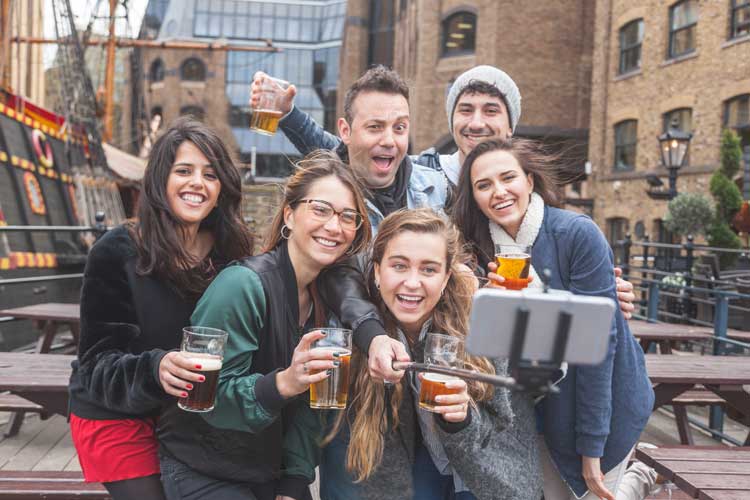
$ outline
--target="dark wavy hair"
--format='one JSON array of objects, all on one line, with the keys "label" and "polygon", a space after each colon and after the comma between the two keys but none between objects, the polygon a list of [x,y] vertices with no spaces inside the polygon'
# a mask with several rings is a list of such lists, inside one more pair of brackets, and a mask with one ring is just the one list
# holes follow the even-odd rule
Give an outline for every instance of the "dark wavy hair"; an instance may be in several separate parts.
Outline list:
[{"label": "dark wavy hair", "polygon": [[217,205],[200,224],[200,230],[210,230],[214,238],[213,255],[222,263],[252,255],[253,238],[243,221],[241,214],[241,200],[242,196],[241,177],[224,143],[212,129],[189,117],[181,117],[172,122],[165,132],[156,141],[151,151],[145,173],[138,208],[138,220],[129,227],[137,247],[137,272],[142,275],[155,275],[167,282],[182,295],[194,296],[202,293],[219,270],[211,261],[199,262],[185,250],[182,223],[170,208],[167,195],[167,183],[179,146],[186,141],[195,145],[208,160],[219,179],[221,187]]},{"label": "dark wavy hair", "polygon": [[471,174],[473,165],[480,156],[495,151],[505,151],[514,156],[525,173],[532,175],[534,186],[533,190],[543,198],[545,204],[556,207],[561,206],[561,193],[562,184],[559,171],[556,164],[558,157],[544,151],[542,145],[535,141],[519,138],[511,138],[506,140],[494,139],[483,142],[476,146],[467,157],[460,172],[455,201],[451,213],[454,223],[462,230],[465,241],[471,245],[478,264],[484,269],[494,256],[494,245],[490,235],[488,219],[478,206],[474,198]]}]

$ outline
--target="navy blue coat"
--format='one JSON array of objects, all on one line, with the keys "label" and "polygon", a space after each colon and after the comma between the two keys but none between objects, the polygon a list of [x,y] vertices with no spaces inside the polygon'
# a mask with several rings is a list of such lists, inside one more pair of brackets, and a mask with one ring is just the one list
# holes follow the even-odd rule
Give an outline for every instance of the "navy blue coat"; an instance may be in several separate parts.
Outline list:
[{"label": "navy blue coat", "polygon": [[[572,367],[559,386],[561,393],[545,397],[537,406],[537,413],[546,444],[557,468],[566,482],[579,497],[588,490],[582,475],[581,456],[601,457],[601,467],[606,474],[624,459],[636,443],[653,409],[654,395],[646,370],[643,351],[629,329],[627,322],[618,308],[608,333],[610,340],[608,352],[604,362],[595,366]],[[547,267],[552,273],[550,287],[568,290],[575,294],[602,296],[617,300],[613,271],[614,259],[610,248],[598,226],[587,216],[564,210],[546,206],[542,227],[533,246],[532,263],[539,274]]]}]

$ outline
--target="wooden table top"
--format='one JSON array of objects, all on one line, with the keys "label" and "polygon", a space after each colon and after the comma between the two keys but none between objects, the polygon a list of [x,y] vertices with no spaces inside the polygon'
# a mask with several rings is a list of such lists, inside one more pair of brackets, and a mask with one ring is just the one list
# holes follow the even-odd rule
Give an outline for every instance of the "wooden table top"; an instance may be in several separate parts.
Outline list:
[{"label": "wooden table top", "polygon": [[0,310],[0,316],[12,316],[16,318],[39,320],[50,320],[55,321],[80,323],[80,305],[67,303],[43,303],[39,304]]},{"label": "wooden table top", "polygon": [[676,484],[682,490],[696,498],[707,500],[730,500],[750,498],[750,447],[705,447],[671,446],[654,449],[636,449],[636,457]]},{"label": "wooden table top", "polygon": [[0,352],[0,390],[6,390],[17,391],[22,389],[27,392],[67,392],[68,384],[71,373],[71,363],[76,357],[72,355],[28,353],[14,353]]},{"label": "wooden table top", "polygon": [[[696,340],[707,340],[714,336],[714,329],[710,327],[684,324],[666,323],[659,322],[653,323],[641,320],[631,320],[627,322],[631,331],[636,338],[646,340],[681,340],[685,341]],[[746,342],[750,342],[750,332],[728,329],[727,332],[727,337],[733,339]]]},{"label": "wooden table top", "polygon": [[657,384],[662,383],[673,384],[746,385],[750,384],[750,358],[743,356],[712,356],[708,355],[696,356],[691,355],[687,356],[646,354],[646,365],[648,374],[651,381]]}]

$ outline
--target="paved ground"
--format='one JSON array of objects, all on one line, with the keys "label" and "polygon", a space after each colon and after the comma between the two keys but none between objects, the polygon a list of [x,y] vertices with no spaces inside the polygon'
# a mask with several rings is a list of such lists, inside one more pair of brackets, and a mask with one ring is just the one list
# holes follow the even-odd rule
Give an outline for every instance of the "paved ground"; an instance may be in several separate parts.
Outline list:
[{"label": "paved ground", "polygon": [[[42,422],[36,414],[28,414],[19,434],[11,439],[0,435],[0,470],[34,470],[79,471],[80,467],[70,436],[70,432],[66,420],[58,414]],[[651,418],[640,440],[656,444],[678,444],[679,440],[675,424],[671,416],[665,411],[657,411]],[[725,425],[727,433],[734,437],[744,439],[748,432],[747,428],[727,419]],[[693,429],[696,445],[717,445],[715,441],[698,429]],[[0,425],[4,425],[10,414],[0,412]],[[664,492],[649,498],[656,499],[669,499],[668,493]],[[673,500],[689,497],[677,492],[672,495]],[[697,411],[692,415],[705,418],[705,412]],[[317,490],[314,498],[317,499]]]}]

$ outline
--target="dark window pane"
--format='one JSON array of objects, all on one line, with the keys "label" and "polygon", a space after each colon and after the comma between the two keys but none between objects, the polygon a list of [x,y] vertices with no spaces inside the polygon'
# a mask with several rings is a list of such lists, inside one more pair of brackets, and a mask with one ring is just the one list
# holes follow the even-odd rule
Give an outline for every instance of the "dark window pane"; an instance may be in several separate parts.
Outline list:
[{"label": "dark window pane", "polygon": [[737,0],[734,0],[734,3],[732,15],[732,37],[738,37],[750,34],[750,1],[746,1],[742,2]]},{"label": "dark window pane", "polygon": [[671,20],[671,29],[674,30],[694,24],[698,21],[698,8],[697,1],[693,0],[686,0],[672,7]]},{"label": "dark window pane", "polygon": [[443,56],[450,56],[473,53],[475,49],[476,26],[477,18],[475,14],[468,12],[460,12],[450,16],[443,22],[442,29],[442,52]]},{"label": "dark window pane", "polygon": [[735,128],[750,127],[750,94],[735,97],[727,101],[725,106],[725,127]]},{"label": "dark window pane", "polygon": [[191,58],[182,63],[180,71],[182,80],[189,81],[204,81],[206,77],[206,69],[204,63],[200,60],[196,58]]},{"label": "dark window pane", "polygon": [[637,121],[633,120],[629,120],[615,124],[615,155],[614,166],[615,170],[631,170],[635,168],[636,153],[637,145]]},{"label": "dark window pane", "polygon": [[698,19],[698,5],[696,0],[686,0],[677,4],[670,8],[670,31],[669,48],[668,57],[673,58],[690,52],[695,49],[695,29]]},{"label": "dark window pane", "polygon": [[639,68],[641,63],[641,47],[643,35],[643,20],[638,19],[624,26],[620,31],[620,60],[619,73],[625,73]]},{"label": "dark window pane", "polygon": [[671,56],[674,57],[691,52],[695,47],[695,26],[683,29],[672,34],[672,51]]},{"label": "dark window pane", "polygon": [[165,72],[164,65],[161,59],[156,59],[151,65],[149,72],[149,79],[153,82],[159,82],[164,80]]},{"label": "dark window pane", "polygon": [[229,120],[230,126],[235,127],[248,127],[250,122],[250,109],[246,107],[235,106],[231,106],[229,110]]},{"label": "dark window pane", "polygon": [[672,125],[673,120],[676,120],[676,128],[681,131],[691,133],[692,131],[692,110],[689,108],[683,108],[681,109],[677,109],[664,114],[663,119],[663,132],[666,132]]}]

